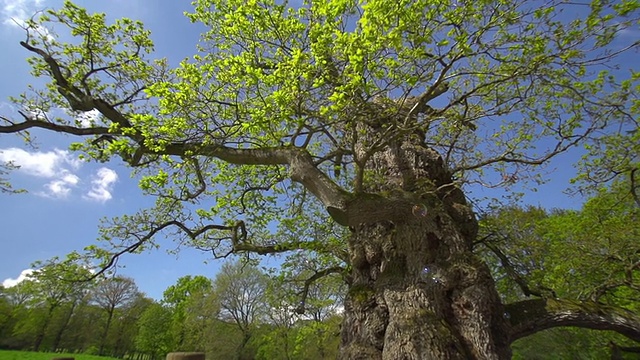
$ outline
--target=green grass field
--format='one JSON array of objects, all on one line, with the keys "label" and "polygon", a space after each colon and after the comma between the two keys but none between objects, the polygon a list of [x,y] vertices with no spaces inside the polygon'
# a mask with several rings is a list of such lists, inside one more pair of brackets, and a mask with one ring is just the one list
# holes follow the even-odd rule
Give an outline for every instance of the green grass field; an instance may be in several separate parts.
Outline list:
[{"label": "green grass field", "polygon": [[109,357],[104,357],[92,355],[76,354],[47,353],[43,352],[12,351],[7,350],[0,350],[0,360],[50,360],[56,357],[73,357],[77,360],[119,360]]}]

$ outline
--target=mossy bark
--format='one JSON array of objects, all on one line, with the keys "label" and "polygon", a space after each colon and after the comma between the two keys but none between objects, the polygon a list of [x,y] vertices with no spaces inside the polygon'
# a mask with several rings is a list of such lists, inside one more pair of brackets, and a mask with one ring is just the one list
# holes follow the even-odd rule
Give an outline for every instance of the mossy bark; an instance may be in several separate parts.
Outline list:
[{"label": "mossy bark", "polygon": [[[345,315],[342,330],[341,359],[509,359],[510,355],[508,325],[494,282],[486,265],[473,255],[470,247],[477,233],[477,222],[460,189],[456,187],[441,157],[414,135],[407,135],[389,143],[385,150],[374,154],[367,162],[367,170],[373,180],[364,182],[363,191],[380,195],[402,193],[403,198],[414,204],[415,210],[402,220],[380,221],[353,226],[349,243],[351,271],[348,279],[350,288],[345,303]],[[376,130],[367,129],[368,134]]]}]

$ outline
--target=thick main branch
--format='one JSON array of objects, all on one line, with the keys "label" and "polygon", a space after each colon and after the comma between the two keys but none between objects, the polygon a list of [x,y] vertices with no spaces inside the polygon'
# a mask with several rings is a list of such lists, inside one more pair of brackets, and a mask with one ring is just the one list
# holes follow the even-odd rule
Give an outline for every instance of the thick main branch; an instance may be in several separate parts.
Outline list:
[{"label": "thick main branch", "polygon": [[635,341],[640,341],[640,317],[630,311],[622,308],[589,301],[577,301],[549,298],[545,299],[526,300],[511,304],[505,306],[506,315],[510,320],[512,327],[510,336],[511,342],[543,330],[555,327],[568,326],[587,328],[597,330],[609,330],[617,332]]}]

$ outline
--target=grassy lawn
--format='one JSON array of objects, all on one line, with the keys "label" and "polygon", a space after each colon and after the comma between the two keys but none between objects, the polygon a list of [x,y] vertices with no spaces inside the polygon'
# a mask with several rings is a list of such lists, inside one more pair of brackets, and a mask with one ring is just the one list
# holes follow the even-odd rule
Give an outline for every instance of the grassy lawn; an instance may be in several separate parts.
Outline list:
[{"label": "grassy lawn", "polygon": [[54,353],[36,352],[18,351],[0,350],[0,360],[50,360],[56,357],[72,357],[76,360],[118,360],[110,357],[104,357],[92,355],[78,354],[66,354]]}]

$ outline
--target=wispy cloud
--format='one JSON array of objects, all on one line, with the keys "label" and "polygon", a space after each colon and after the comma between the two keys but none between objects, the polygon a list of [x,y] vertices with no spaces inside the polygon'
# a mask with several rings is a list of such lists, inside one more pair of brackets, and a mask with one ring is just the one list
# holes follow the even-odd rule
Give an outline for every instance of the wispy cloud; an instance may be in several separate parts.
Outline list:
[{"label": "wispy cloud", "polygon": [[25,20],[30,18],[38,11],[43,9],[44,5],[44,0],[0,0],[2,5],[3,13],[4,17],[3,22],[5,24],[22,26]]},{"label": "wispy cloud", "polygon": [[85,197],[92,200],[104,203],[112,198],[112,193],[111,193],[113,186],[118,178],[118,174],[113,170],[105,167],[101,167],[103,168],[98,169],[92,181],[92,189],[87,193]]},{"label": "wispy cloud", "polygon": [[22,149],[16,148],[9,148],[5,149],[0,149],[0,161],[12,164],[18,167],[18,171],[34,176],[51,179],[48,183],[44,185],[45,191],[37,193],[40,195],[57,198],[65,198],[70,194],[71,188],[77,185],[81,179],[73,173],[80,167],[81,162],[67,151],[58,149],[46,152],[28,152]]},{"label": "wispy cloud", "polygon": [[55,149],[52,151],[42,152],[38,151],[34,152],[28,152],[19,148],[9,148],[5,149],[0,149],[0,161],[11,162],[15,165],[20,166],[19,170],[31,175],[42,177],[54,177],[67,174],[66,166],[70,167],[75,170],[79,168],[81,164],[80,160],[75,158],[66,150]]},{"label": "wispy cloud", "polygon": [[[27,28],[27,20],[32,18],[45,9],[45,0],[0,0],[0,5],[2,9],[2,25],[9,26]],[[49,30],[42,26],[38,25],[34,27],[30,27],[30,31],[44,39],[53,40],[53,36]]]},{"label": "wispy cloud", "polygon": [[5,279],[2,283],[3,288],[9,288],[15,286],[23,281],[29,277],[34,271],[33,269],[24,269],[16,279],[10,278]]},{"label": "wispy cloud", "polygon": [[45,187],[49,192],[43,194],[59,198],[67,198],[71,191],[71,188],[77,185],[79,181],[79,177],[71,173],[67,173],[60,178],[52,181],[46,184]]}]

